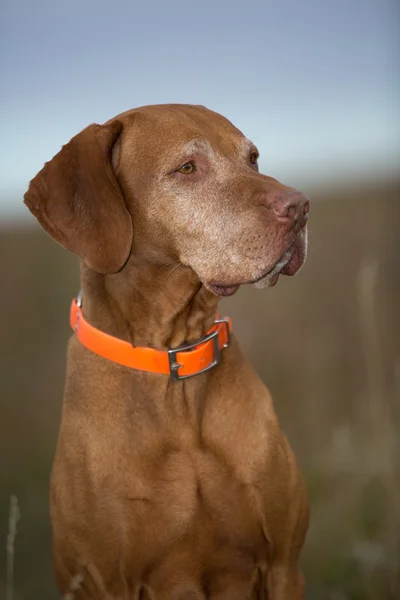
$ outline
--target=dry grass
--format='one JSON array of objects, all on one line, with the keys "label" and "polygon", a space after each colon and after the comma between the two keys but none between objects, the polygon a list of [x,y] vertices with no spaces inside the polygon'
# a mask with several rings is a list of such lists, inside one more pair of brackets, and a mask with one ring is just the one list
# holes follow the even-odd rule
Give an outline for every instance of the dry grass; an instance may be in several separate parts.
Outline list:
[{"label": "dry grass", "polygon": [[14,576],[15,554],[15,544],[17,532],[17,524],[20,518],[20,512],[18,504],[18,500],[15,495],[11,495],[10,498],[7,543],[7,569],[6,592],[6,600],[14,600]]},{"label": "dry grass", "polygon": [[324,498],[314,502],[313,519],[306,551],[305,563],[314,580],[324,580],[316,596],[334,600],[360,599],[365,600],[394,600],[400,597],[400,515],[399,444],[393,407],[400,397],[399,388],[394,387],[392,396],[387,388],[380,332],[376,311],[379,264],[372,259],[361,265],[356,282],[356,288],[359,310],[359,321],[366,375],[365,393],[356,399],[352,407],[353,419],[336,428],[324,451],[314,460],[311,476]]},{"label": "dry grass", "polygon": [[[14,600],[16,596],[15,595],[14,574],[15,568],[15,555],[17,531],[17,524],[21,517],[21,513],[19,508],[17,496],[13,495],[10,496],[8,525],[7,546],[7,565],[6,596],[6,600]],[[75,600],[76,596],[76,592],[80,589],[84,579],[83,573],[77,573],[71,580],[66,593],[63,595],[62,600]]]},{"label": "dry grass", "polygon": [[73,577],[69,585],[68,590],[64,595],[62,600],[75,600],[76,596],[76,592],[79,591],[84,580],[83,574],[79,573]]}]

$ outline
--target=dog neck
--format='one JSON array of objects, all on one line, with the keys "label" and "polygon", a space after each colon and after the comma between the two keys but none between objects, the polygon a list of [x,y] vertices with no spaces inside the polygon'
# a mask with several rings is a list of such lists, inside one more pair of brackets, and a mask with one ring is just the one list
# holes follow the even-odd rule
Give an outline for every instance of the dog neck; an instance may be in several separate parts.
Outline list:
[{"label": "dog neck", "polygon": [[194,342],[202,337],[212,327],[217,310],[218,298],[204,287],[192,269],[178,264],[156,265],[132,257],[119,273],[108,275],[99,274],[91,270],[82,262],[81,267],[81,281],[83,296],[83,309],[86,319],[94,326],[109,334],[129,342],[133,345],[150,347],[162,350],[177,347],[186,342]]}]

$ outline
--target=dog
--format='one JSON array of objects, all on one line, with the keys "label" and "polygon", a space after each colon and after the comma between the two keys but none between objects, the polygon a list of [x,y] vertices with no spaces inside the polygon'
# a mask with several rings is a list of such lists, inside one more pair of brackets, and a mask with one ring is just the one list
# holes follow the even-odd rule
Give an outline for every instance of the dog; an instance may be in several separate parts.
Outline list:
[{"label": "dog", "polygon": [[308,504],[306,488],[292,452],[278,422],[268,390],[241,353],[228,318],[220,318],[216,312],[220,297],[233,295],[244,283],[263,289],[275,285],[280,275],[295,275],[306,259],[309,202],[305,196],[258,171],[258,149],[226,118],[200,105],[155,105],[130,110],[101,125],[90,125],[65,145],[31,182],[23,200],[47,233],[81,258],[81,293],[71,306],[71,323],[74,330],[69,346],[62,418],[51,480],[51,511],[55,572],[60,591],[79,600],[299,600],[304,598],[304,582],[298,563],[308,524]]}]

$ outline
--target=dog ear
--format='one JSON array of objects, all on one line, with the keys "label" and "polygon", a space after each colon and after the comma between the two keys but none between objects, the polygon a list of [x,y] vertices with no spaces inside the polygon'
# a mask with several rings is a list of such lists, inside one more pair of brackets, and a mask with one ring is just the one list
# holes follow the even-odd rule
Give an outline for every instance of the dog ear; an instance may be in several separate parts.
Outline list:
[{"label": "dog ear", "polygon": [[111,153],[122,129],[122,122],[114,121],[106,125],[92,124],[73,138],[43,168],[30,183],[29,188],[24,197],[24,202],[45,230],[60,244],[79,255],[91,269],[102,273],[113,273],[119,271],[124,265],[130,254],[133,234],[131,217],[128,211],[111,163]]}]

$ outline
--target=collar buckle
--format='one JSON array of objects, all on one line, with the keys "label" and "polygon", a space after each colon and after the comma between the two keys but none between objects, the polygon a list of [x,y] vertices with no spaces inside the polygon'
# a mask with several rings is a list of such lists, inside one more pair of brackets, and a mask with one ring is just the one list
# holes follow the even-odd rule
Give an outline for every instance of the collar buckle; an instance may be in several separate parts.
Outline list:
[{"label": "collar buckle", "polygon": [[[194,343],[189,344],[184,344],[180,347],[168,350],[168,357],[170,369],[170,377],[172,381],[177,381],[193,377],[211,369],[221,362],[221,350],[219,346],[219,328],[210,333]],[[212,341],[213,347],[213,361],[203,369],[191,374],[185,375],[180,375],[179,370],[182,365],[178,362],[177,357],[178,353],[192,350],[205,343],[211,340]],[[230,344],[230,331],[228,319],[215,319],[215,324],[224,323],[226,330],[226,341],[222,348],[228,348]]]}]

